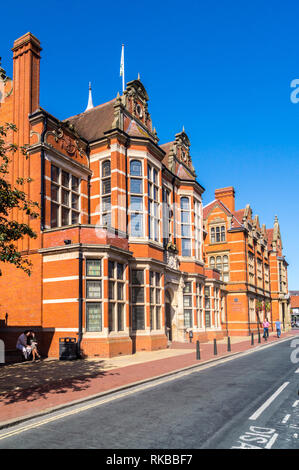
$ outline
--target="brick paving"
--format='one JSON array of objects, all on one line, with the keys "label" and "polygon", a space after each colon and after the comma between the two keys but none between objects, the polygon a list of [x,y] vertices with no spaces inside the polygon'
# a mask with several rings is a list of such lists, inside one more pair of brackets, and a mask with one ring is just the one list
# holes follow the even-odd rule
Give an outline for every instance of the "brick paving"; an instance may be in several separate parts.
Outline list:
[{"label": "brick paving", "polygon": [[[47,360],[35,363],[31,362],[4,366],[0,368],[0,428],[11,422],[31,417],[68,404],[74,401],[83,400],[98,394],[129,385],[136,382],[143,381],[222,357],[259,347],[264,346],[265,342],[262,337],[260,345],[255,336],[255,343],[252,347],[250,337],[232,338],[231,352],[227,352],[227,345],[225,339],[217,342],[217,356],[214,355],[214,347],[213,342],[200,344],[200,360],[196,360],[196,348],[195,344],[184,343],[184,348],[180,346],[177,350],[174,342],[169,349],[157,351],[136,353],[135,355],[106,359],[101,358],[78,361]],[[268,343],[279,341],[273,332],[269,336]],[[296,332],[282,333],[282,338],[292,337]]]}]

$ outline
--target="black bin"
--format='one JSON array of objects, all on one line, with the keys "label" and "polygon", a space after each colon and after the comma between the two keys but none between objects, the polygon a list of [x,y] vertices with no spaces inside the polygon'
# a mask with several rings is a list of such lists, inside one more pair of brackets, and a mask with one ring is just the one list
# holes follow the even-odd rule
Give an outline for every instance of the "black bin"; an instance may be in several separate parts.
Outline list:
[{"label": "black bin", "polygon": [[59,341],[59,360],[75,360],[78,358],[77,351],[77,345],[76,338],[68,337],[64,338],[60,338]]}]

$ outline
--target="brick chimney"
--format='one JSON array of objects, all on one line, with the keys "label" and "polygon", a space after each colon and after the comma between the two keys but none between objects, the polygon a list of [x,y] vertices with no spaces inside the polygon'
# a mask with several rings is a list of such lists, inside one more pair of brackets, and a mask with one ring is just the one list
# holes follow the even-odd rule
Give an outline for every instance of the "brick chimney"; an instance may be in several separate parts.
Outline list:
[{"label": "brick chimney", "polygon": [[40,50],[41,52],[40,41],[29,32],[24,35],[15,41],[12,49],[13,53],[14,64],[13,75],[15,112],[17,113],[24,112],[26,117],[39,107],[39,95],[40,73]]},{"label": "brick chimney", "polygon": [[[13,50],[13,124],[17,126],[17,131],[13,137],[15,144],[19,146],[30,144],[30,125],[28,115],[39,108],[40,70],[40,41],[32,34],[29,32],[14,41]],[[25,178],[31,177],[31,172],[29,159],[25,159],[21,151],[17,151],[13,156],[12,160],[11,177],[14,183],[18,177]],[[29,223],[29,218],[21,211],[14,209],[13,216],[19,223]],[[22,250],[29,249],[29,241],[24,239],[18,242],[18,249]],[[30,186],[27,182],[23,188],[30,198]]]},{"label": "brick chimney", "polygon": [[227,188],[223,188],[217,189],[215,191],[215,198],[216,200],[220,200],[231,212],[235,212],[235,191],[233,187],[225,187]]}]

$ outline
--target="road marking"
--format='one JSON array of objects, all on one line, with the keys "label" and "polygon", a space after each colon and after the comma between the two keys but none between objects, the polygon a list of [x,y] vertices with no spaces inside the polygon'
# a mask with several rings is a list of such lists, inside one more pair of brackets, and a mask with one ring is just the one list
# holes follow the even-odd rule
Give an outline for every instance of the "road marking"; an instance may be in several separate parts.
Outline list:
[{"label": "road marking", "polygon": [[295,372],[295,373],[299,373],[299,367]]},{"label": "road marking", "polygon": [[263,412],[275,399],[287,386],[290,382],[285,382],[267,401],[248,419],[251,420],[256,420]]},{"label": "road marking", "polygon": [[[1,429],[0,432],[0,440],[19,434],[28,430],[33,429],[57,420],[73,415],[110,402],[127,396],[156,386],[198,372],[200,372],[209,368],[214,367],[219,365],[260,351],[279,344],[274,342],[261,347],[238,353],[236,355],[225,357],[222,359],[217,360],[217,362],[213,363],[208,362],[181,373],[176,373],[172,376],[167,378],[164,377],[159,380],[154,377],[150,383],[142,386],[137,385],[132,389],[127,392],[119,393],[114,396],[110,396],[105,399],[99,400],[95,397],[96,402],[88,405],[82,406],[73,410],[53,416],[44,420],[24,426],[13,431],[1,434]],[[285,338],[279,343],[290,341],[290,338]],[[69,406],[73,407],[77,404],[70,405]],[[54,409],[51,414],[55,413]],[[56,413],[60,411],[56,410]]]},{"label": "road marking", "polygon": [[273,435],[265,447],[265,449],[271,449],[272,446],[276,440],[278,436],[277,432],[276,434]]},{"label": "road marking", "polygon": [[292,407],[296,407],[298,405],[299,401],[299,400],[297,400],[293,403]]},{"label": "road marking", "polygon": [[289,419],[291,415],[289,414],[287,415],[286,415],[282,421],[283,424],[285,424]]},{"label": "road marking", "polygon": [[103,399],[99,399],[94,402],[68,411],[31,424],[26,425],[14,430],[6,432],[7,433],[0,434],[0,440],[8,438],[26,431],[32,429],[36,428],[60,419],[65,418],[72,415],[77,414],[110,402],[148,389],[156,387],[158,385],[173,381],[192,374],[209,368],[218,365],[223,362],[227,362],[231,358],[225,358],[222,360],[216,362],[218,363],[203,365],[200,369],[196,368],[179,373],[175,374],[170,377],[165,377],[140,386],[137,385],[131,389],[125,392],[121,392]]}]

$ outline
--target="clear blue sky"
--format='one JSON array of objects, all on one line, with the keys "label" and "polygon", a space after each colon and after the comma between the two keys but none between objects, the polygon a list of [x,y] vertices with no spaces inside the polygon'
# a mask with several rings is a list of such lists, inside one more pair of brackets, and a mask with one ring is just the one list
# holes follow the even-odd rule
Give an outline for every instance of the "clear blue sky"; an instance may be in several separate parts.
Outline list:
[{"label": "clear blue sky", "polygon": [[82,112],[87,105],[88,81],[92,81],[94,105],[113,99],[121,88],[119,73],[121,44],[125,43],[125,59],[126,81],[137,78],[138,71],[150,97],[149,109],[161,143],[170,141],[183,125],[191,141],[191,151],[199,182],[205,187],[204,204],[213,199],[215,188],[233,185],[236,191],[236,209],[243,208],[248,203],[269,229],[272,225],[276,213],[279,217],[285,254],[289,264],[289,289],[299,289],[298,212],[299,150],[299,106],[290,102],[291,80],[299,78],[299,3],[295,0],[255,0],[173,1],[139,0],[106,2],[98,1],[40,1],[32,0],[28,3],[17,0],[13,5],[5,1],[1,6],[1,26],[0,53],[3,67],[12,75],[11,50],[14,39],[30,31],[40,39],[43,48],[41,67],[41,106],[60,119]]}]

